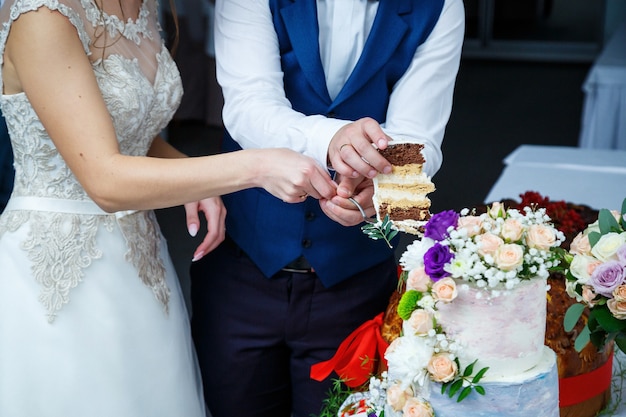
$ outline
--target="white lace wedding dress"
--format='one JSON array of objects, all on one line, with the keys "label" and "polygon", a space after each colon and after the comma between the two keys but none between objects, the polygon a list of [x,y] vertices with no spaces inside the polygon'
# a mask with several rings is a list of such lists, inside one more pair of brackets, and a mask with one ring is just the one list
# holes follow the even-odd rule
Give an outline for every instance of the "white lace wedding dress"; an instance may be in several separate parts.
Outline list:
[{"label": "white lace wedding dress", "polygon": [[[153,212],[147,211],[106,214],[90,200],[55,148],[25,94],[1,95],[0,104],[8,125],[15,156],[16,177],[14,191],[7,208],[0,218],[0,417],[205,417],[200,381],[189,331],[187,314],[175,272]],[[170,56],[163,46],[158,24],[156,0],[144,0],[138,17],[124,22],[114,16],[102,15],[91,0],[6,0],[0,12],[0,62],[12,23],[22,14],[43,7],[63,14],[75,28],[89,57],[115,126],[122,152],[131,155],[145,155],[153,139],[168,123],[180,101],[182,90],[179,74]]]}]

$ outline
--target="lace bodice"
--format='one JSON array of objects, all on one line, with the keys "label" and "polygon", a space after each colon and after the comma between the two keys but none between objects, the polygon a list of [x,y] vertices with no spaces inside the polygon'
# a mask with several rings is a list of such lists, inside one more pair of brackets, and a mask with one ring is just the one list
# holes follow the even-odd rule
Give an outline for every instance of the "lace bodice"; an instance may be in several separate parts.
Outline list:
[{"label": "lace bodice", "polygon": [[[181,99],[182,87],[179,74],[174,63],[162,43],[156,18],[156,1],[144,0],[138,21],[123,24],[119,19],[106,16],[100,18],[100,12],[90,0],[16,0],[12,5],[6,4],[2,10],[3,25],[0,35],[0,52],[4,52],[4,47],[11,23],[22,13],[44,6],[61,12],[73,23],[84,45],[86,53],[91,57],[98,83],[112,117],[122,153],[130,155],[145,155],[153,139],[167,124],[173,115]],[[30,104],[25,94],[3,95],[0,101],[2,111],[6,119],[14,150],[16,174],[14,193],[18,195],[29,195],[76,199],[87,199],[86,194],[57,151]],[[106,25],[109,42],[103,50],[107,57],[102,57],[102,49],[98,48],[94,33],[99,25]],[[122,39],[110,42],[121,33]],[[9,5],[11,10],[7,19]]]},{"label": "lace bodice", "polygon": [[[122,154],[135,156],[146,155],[153,139],[170,121],[182,98],[182,86],[179,73],[161,38],[156,0],[143,0],[139,16],[125,20],[101,13],[92,0],[6,0],[0,11],[0,64],[2,64],[6,42],[12,23],[22,14],[43,7],[60,12],[72,23],[93,66],[97,81],[114,124]],[[69,290],[79,284],[91,260],[101,257],[102,251],[95,240],[97,231],[102,228],[109,230],[117,225],[123,231],[128,247],[127,260],[137,267],[140,277],[154,292],[156,297],[167,306],[168,291],[164,284],[162,263],[156,262],[160,232],[153,213],[135,213],[124,216],[65,211],[20,209],[6,211],[0,218],[0,237],[8,230],[14,231],[29,221],[30,227],[29,239],[21,246],[29,252],[35,277],[42,286],[41,300],[45,305],[52,320],[61,306],[69,301]],[[15,184],[12,198],[19,197],[85,202],[91,201],[55,147],[24,93],[0,96],[0,106],[6,119],[15,157]],[[1,76],[0,86],[5,93]]]}]

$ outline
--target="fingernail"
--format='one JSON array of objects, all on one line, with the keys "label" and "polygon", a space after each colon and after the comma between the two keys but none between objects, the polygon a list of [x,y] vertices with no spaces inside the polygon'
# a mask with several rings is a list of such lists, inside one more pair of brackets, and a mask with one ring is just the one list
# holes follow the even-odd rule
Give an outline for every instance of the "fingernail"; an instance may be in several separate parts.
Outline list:
[{"label": "fingernail", "polygon": [[380,148],[386,144],[386,139],[379,139],[377,143],[379,148]]},{"label": "fingernail", "polygon": [[370,170],[368,173],[368,177],[370,178],[374,178],[377,174],[377,171],[375,170]]},{"label": "fingernail", "polygon": [[198,227],[196,224],[192,224],[188,226],[188,230],[189,234],[193,237],[195,237],[198,231]]},{"label": "fingernail", "polygon": [[385,174],[388,174],[392,172],[392,167],[390,166],[385,166],[383,170],[384,175]]},{"label": "fingernail", "polygon": [[194,262],[202,258],[205,253],[204,251],[201,251],[194,255],[192,262]]}]

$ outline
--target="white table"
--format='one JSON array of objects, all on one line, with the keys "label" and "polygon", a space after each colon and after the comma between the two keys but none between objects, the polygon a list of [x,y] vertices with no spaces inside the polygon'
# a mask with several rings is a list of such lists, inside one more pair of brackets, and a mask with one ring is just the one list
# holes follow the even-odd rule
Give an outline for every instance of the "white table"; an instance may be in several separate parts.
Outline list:
[{"label": "white table", "polygon": [[579,146],[583,148],[608,149],[621,149],[626,150],[626,20],[615,32],[593,65],[582,87],[585,94],[579,141]]},{"label": "white table", "polygon": [[507,199],[520,200],[519,195],[527,191],[535,191],[552,200],[558,201],[562,200],[578,204],[584,204],[596,209],[605,208],[619,210],[626,195],[626,151],[614,150],[584,149],[573,147],[522,145],[504,159],[505,168],[485,199],[485,203]]}]

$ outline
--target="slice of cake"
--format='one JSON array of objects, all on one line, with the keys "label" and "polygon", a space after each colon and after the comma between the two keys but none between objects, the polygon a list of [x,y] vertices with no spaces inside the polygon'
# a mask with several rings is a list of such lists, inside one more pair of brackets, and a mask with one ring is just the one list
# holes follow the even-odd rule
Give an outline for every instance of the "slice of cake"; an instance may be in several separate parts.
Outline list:
[{"label": "slice of cake", "polygon": [[392,172],[388,174],[379,174],[374,179],[374,193],[373,200],[378,220],[381,221],[388,215],[394,226],[402,231],[418,235],[420,229],[430,217],[430,210],[431,202],[427,195],[436,189],[430,178],[422,170],[425,160],[422,154],[423,145],[412,143],[390,143],[386,150],[380,150],[381,155],[387,159],[392,165]]}]

